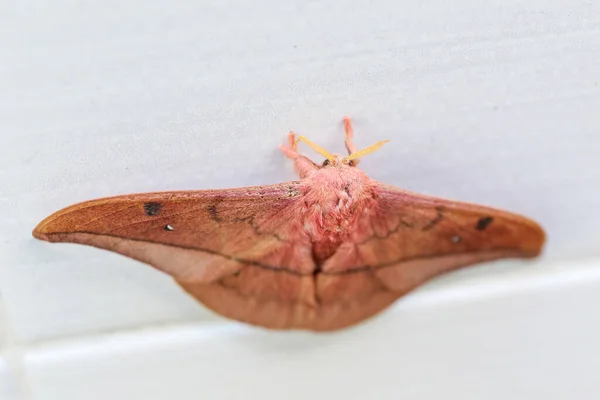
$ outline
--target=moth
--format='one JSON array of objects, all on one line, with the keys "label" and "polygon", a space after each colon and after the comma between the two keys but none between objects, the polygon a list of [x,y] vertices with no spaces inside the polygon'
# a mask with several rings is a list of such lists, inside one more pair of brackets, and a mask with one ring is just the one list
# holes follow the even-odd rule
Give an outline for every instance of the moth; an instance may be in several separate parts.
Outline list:
[{"label": "moth", "polygon": [[[356,166],[361,158],[379,149],[385,141],[360,150],[355,147],[351,119],[344,117],[346,157],[333,154],[304,137],[290,132],[288,144],[280,146],[281,152],[293,161],[299,180],[271,185],[219,190],[182,191],[124,195],[79,203],[61,210],[44,219],[33,231],[33,237],[46,241],[78,243],[112,251],[148,264],[170,275],[190,295],[217,313],[235,320],[272,329],[336,330],[356,324],[382,311],[400,297],[440,274],[477,263],[504,258],[530,258],[540,254],[546,235],[536,222],[519,215],[487,207],[421,195],[374,181]],[[326,159],[319,164],[300,154],[297,147],[301,141]]]}]

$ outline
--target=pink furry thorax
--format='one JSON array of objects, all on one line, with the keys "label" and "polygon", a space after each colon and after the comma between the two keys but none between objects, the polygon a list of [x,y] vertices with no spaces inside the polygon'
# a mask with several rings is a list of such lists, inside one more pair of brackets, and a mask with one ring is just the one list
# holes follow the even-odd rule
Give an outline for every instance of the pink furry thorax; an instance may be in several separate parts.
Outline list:
[{"label": "pink furry thorax", "polygon": [[356,229],[361,217],[367,217],[377,207],[377,186],[366,174],[356,167],[342,164],[323,167],[312,171],[302,180],[299,186],[299,190],[302,196],[301,212],[304,230],[311,238],[313,242],[340,242],[348,238]]}]

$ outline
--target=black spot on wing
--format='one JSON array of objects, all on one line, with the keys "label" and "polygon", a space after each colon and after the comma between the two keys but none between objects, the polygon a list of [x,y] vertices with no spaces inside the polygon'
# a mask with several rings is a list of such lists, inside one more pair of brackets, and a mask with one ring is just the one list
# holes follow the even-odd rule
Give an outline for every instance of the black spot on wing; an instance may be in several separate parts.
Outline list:
[{"label": "black spot on wing", "polygon": [[495,218],[487,216],[489,217],[483,217],[479,219],[476,225],[476,229],[480,231],[481,231],[485,230],[493,221],[494,219]]},{"label": "black spot on wing", "polygon": [[146,202],[143,207],[145,214],[149,216],[154,216],[159,214],[162,207],[163,206],[159,203],[155,202]]}]

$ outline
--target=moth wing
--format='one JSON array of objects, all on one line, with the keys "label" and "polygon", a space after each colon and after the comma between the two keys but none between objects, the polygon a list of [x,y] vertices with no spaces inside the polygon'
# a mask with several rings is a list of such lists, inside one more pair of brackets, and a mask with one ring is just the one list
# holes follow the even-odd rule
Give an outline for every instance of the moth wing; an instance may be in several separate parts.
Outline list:
[{"label": "moth wing", "polygon": [[296,320],[308,318],[314,302],[314,287],[311,273],[315,269],[310,242],[294,224],[299,219],[295,203],[299,195],[297,189],[298,181],[275,185],[223,190],[169,192],[127,195],[89,201],[68,207],[49,216],[36,227],[33,234],[36,238],[53,242],[68,242],[84,244],[112,251],[146,263],[172,276],[187,291],[210,308],[226,316],[251,323],[273,328],[292,327]]},{"label": "moth wing", "polygon": [[537,223],[522,216],[488,207],[425,196],[385,185],[379,185],[379,206],[360,219],[358,227],[350,240],[342,244],[333,256],[324,263],[317,285],[317,296],[326,304],[342,303],[346,305],[344,315],[339,315],[340,321],[348,325],[377,313],[399,297],[432,278],[446,272],[481,262],[504,258],[524,258],[535,257],[540,253],[545,241],[544,231]]},{"label": "moth wing", "polygon": [[361,218],[357,229],[322,266],[319,274],[313,275],[316,267],[312,257],[312,244],[299,225],[296,182],[286,184],[221,191],[202,191],[142,194],[97,200],[76,205],[55,213],[40,223],[34,231],[34,236],[49,241],[82,243],[114,251],[152,265],[173,276],[183,288],[210,308],[225,316],[269,328],[303,328],[315,330],[333,330],[354,324],[377,313],[414,287],[443,272],[483,261],[507,257],[529,257],[539,254],[544,241],[544,233],[536,223],[517,215],[485,207],[422,196],[384,185],[380,186],[379,206]]}]

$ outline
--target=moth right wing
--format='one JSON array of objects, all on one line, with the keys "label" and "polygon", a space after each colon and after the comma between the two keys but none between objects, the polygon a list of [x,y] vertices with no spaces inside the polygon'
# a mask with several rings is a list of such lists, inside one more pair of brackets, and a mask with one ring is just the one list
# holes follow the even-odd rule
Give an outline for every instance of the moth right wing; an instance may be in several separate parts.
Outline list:
[{"label": "moth right wing", "polygon": [[325,262],[316,284],[316,296],[329,307],[329,324],[350,325],[377,313],[401,296],[440,274],[477,263],[504,258],[524,258],[535,257],[540,253],[545,241],[545,234],[541,227],[530,219],[508,212],[482,206],[421,195],[386,185],[379,185],[378,207],[362,218],[351,239],[341,245],[333,256]]}]

